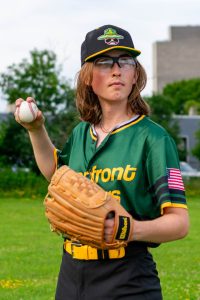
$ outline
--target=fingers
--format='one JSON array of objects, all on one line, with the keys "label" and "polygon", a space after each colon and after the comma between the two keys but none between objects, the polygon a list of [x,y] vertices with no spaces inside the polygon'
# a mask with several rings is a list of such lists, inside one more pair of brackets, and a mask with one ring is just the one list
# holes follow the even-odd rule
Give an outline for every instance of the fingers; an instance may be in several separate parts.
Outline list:
[{"label": "fingers", "polygon": [[110,219],[106,219],[104,225],[104,238],[106,242],[111,242],[112,240],[112,238],[114,230],[114,226],[115,220],[114,218]]},{"label": "fingers", "polygon": [[24,100],[25,99],[20,98],[16,100],[15,103],[16,107],[19,107]]},{"label": "fingers", "polygon": [[34,98],[32,97],[27,97],[26,101],[29,102],[34,102],[36,105],[36,102]]},{"label": "fingers", "polygon": [[16,100],[15,103],[15,110],[14,115],[15,119],[19,124],[20,122],[18,115],[19,108],[21,104],[24,100],[21,98],[20,98]]},{"label": "fingers", "polygon": [[41,111],[39,110],[38,110],[36,119],[33,122],[29,123],[22,122],[19,118],[19,111],[20,105],[21,105],[23,101],[32,102],[36,103],[35,99],[32,97],[27,97],[25,101],[23,98],[19,98],[15,101],[15,105],[16,109],[15,110],[14,115],[16,122],[17,122],[25,128],[30,131],[33,130],[35,130],[41,127],[44,123],[45,119]]},{"label": "fingers", "polygon": [[[18,98],[15,102],[16,107],[19,107],[23,101],[25,101],[24,99],[20,98]],[[26,101],[28,102],[34,102],[36,105],[36,102],[34,98],[32,97],[27,97]]]}]

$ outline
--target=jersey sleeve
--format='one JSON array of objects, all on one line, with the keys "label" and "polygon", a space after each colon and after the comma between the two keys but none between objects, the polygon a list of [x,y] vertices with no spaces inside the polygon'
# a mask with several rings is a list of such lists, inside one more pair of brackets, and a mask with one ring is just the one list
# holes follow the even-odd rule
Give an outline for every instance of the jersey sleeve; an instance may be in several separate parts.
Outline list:
[{"label": "jersey sleeve", "polygon": [[185,194],[185,190],[180,169],[179,160],[176,146],[173,139],[167,135],[160,138],[155,144],[151,145],[150,150],[147,157],[146,166],[147,175],[149,186],[149,191],[152,195],[153,200],[155,205],[160,208],[161,215],[165,207],[176,207],[187,208]]},{"label": "jersey sleeve", "polygon": [[72,144],[73,139],[73,135],[71,135],[64,146],[63,150],[60,150],[55,148],[54,151],[54,158],[56,166],[56,169],[62,166],[63,165],[68,165],[69,163],[70,156]]}]

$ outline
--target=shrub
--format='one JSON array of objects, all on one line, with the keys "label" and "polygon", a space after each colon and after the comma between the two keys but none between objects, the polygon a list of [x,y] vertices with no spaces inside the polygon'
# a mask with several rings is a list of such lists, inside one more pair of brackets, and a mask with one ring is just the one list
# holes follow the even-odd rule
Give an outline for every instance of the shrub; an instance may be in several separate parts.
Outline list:
[{"label": "shrub", "polygon": [[20,197],[27,196],[33,198],[40,196],[45,196],[47,192],[48,183],[45,178],[41,175],[38,175],[32,172],[22,171],[24,170],[19,170],[14,172],[10,169],[1,169],[0,172],[0,191],[2,196],[8,196],[12,194],[13,196],[13,193],[16,197]]},{"label": "shrub", "polygon": [[189,196],[194,196],[199,197],[200,193],[200,178],[184,178],[184,182],[186,191],[186,196],[191,197]]}]

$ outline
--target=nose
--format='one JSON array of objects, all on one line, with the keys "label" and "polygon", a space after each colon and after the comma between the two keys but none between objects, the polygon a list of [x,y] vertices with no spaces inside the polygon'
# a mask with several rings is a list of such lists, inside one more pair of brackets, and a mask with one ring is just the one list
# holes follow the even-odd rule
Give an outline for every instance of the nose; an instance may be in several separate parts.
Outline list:
[{"label": "nose", "polygon": [[121,76],[121,69],[119,65],[115,62],[112,68],[112,76]]}]

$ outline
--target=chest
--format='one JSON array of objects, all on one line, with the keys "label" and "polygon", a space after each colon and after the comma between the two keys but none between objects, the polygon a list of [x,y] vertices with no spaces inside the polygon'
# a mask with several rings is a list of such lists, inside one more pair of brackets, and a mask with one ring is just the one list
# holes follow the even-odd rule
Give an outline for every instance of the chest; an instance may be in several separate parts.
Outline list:
[{"label": "chest", "polygon": [[98,148],[102,143],[104,140],[108,135],[108,133],[105,133],[101,131],[97,131],[98,135],[96,143],[96,147]]},{"label": "chest", "polygon": [[69,165],[75,170],[84,173],[86,172],[91,173],[91,170],[95,168],[101,172],[105,172],[105,174],[111,172],[112,176],[118,177],[118,172],[115,172],[116,169],[119,170],[120,174],[125,170],[127,170],[124,175],[129,176],[132,169],[138,168],[141,169],[145,162],[146,155],[145,154],[144,142],[140,141],[132,135],[128,135],[122,133],[118,134],[102,134],[97,137],[88,136],[80,142],[80,136],[78,141],[74,141],[72,149],[70,154]]}]

